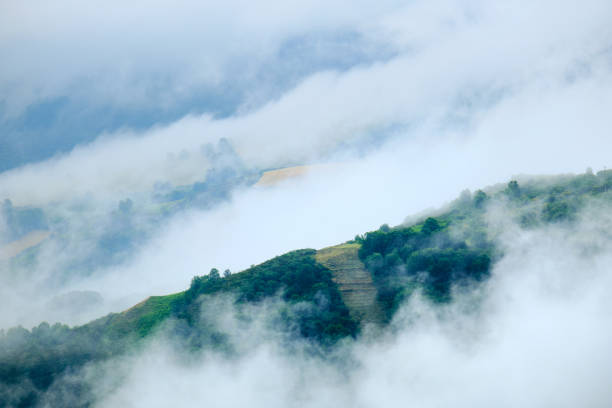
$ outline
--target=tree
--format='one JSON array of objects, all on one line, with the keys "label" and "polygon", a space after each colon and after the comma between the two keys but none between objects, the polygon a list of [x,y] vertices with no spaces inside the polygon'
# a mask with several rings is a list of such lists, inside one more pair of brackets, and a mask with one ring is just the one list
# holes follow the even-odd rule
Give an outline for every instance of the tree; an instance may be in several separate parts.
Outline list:
[{"label": "tree", "polygon": [[226,278],[230,276],[231,274],[231,273],[230,269],[226,269],[223,274],[223,277]]},{"label": "tree", "polygon": [[480,207],[481,209],[488,198],[487,194],[483,191],[482,190],[478,190],[475,194],[473,201],[475,207],[480,209]]},{"label": "tree", "polygon": [[506,191],[508,195],[512,198],[519,198],[521,194],[520,188],[518,182],[515,180],[511,180],[508,184]]},{"label": "tree", "polygon": [[129,198],[119,201],[118,208],[121,213],[126,214],[130,213],[133,207],[133,201]]},{"label": "tree", "polygon": [[571,207],[567,202],[555,199],[555,197],[549,197],[546,205],[542,212],[542,216],[545,221],[550,222],[558,222],[566,220],[573,218],[573,212]]},{"label": "tree", "polygon": [[214,268],[212,268],[209,273],[209,279],[220,279],[220,274],[218,269]]},{"label": "tree", "polygon": [[430,234],[437,231],[441,229],[441,228],[438,222],[435,218],[430,217],[429,216],[424,223],[421,231],[425,234]]}]

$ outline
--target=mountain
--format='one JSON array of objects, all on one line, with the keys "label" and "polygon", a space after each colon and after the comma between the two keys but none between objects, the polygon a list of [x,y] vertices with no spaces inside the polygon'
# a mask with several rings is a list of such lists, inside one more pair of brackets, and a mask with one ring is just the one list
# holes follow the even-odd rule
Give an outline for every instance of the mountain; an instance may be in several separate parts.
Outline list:
[{"label": "mountain", "polygon": [[[474,291],[487,281],[494,265],[504,257],[504,248],[497,244],[497,238],[503,231],[491,221],[491,213],[526,231],[557,224],[571,226],[591,203],[612,203],[612,171],[589,172],[579,175],[563,175],[552,177],[520,177],[507,183],[479,190],[473,194],[468,191],[442,209],[395,227],[384,225],[342,244],[318,250],[300,249],[277,257],[238,273],[212,269],[208,275],[194,277],[187,291],[165,296],[152,296],[122,313],[113,313],[84,325],[71,328],[65,325],[43,323],[29,331],[19,326],[0,333],[0,406],[32,406],[44,400],[46,391],[65,374],[78,372],[89,363],[105,361],[137,350],[156,336],[164,336],[190,352],[211,348],[230,355],[235,352],[222,325],[210,317],[220,307],[234,307],[245,321],[250,319],[249,308],[254,305],[271,304],[266,323],[287,341],[288,348],[293,340],[306,341],[312,353],[333,355],[337,345],[360,337],[365,332],[383,332],[402,304],[417,293],[439,307],[453,302],[456,293]],[[96,397],[91,395],[86,384],[78,382],[72,390],[85,407]],[[215,298],[225,302],[214,303]]]},{"label": "mountain", "polygon": [[180,185],[158,182],[149,190],[132,192],[128,197],[114,195],[102,198],[91,195],[70,197],[33,206],[26,203],[14,204],[10,197],[4,198],[0,208],[0,269],[7,269],[6,276],[28,276],[34,269],[32,265],[44,262],[39,255],[44,252],[67,253],[71,255],[61,260],[57,259],[46,267],[53,269],[48,278],[53,284],[69,282],[128,260],[178,213],[196,209],[203,210],[211,209],[227,201],[236,190],[254,185],[261,176],[260,171],[248,168],[227,140],[222,138],[215,144],[201,144],[199,155],[202,165],[201,180],[190,184]]}]

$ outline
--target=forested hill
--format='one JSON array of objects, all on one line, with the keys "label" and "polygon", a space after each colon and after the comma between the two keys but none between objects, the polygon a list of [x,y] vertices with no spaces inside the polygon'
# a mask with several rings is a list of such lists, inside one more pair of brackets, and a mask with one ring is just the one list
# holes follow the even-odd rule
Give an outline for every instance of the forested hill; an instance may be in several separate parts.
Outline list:
[{"label": "forested hill", "polygon": [[[378,230],[365,233],[344,244],[320,250],[304,249],[290,252],[238,273],[220,272],[214,268],[207,276],[195,276],[186,291],[168,296],[153,296],[124,312],[112,314],[78,327],[44,323],[30,330],[19,327],[0,332],[0,406],[32,406],[44,400],[46,390],[66,372],[74,372],[86,363],[108,359],[138,348],[151,335],[157,333],[171,338],[191,351],[212,348],[231,354],[233,350],[222,327],[218,327],[202,310],[212,305],[208,300],[223,296],[239,311],[267,302],[274,302],[269,322],[270,327],[288,338],[304,339],[313,344],[313,352],[327,353],[340,341],[357,337],[367,323],[382,328],[391,320],[403,301],[418,292],[435,305],[452,302],[455,289],[469,290],[487,279],[493,266],[505,254],[496,245],[496,232],[489,227],[489,215],[493,208],[502,209],[502,215],[523,229],[530,229],[553,223],[573,224],[591,201],[612,201],[612,171],[588,172],[580,175],[520,179],[472,193],[466,191],[446,207],[421,219],[394,227],[383,225]],[[92,400],[83,384],[77,391],[85,407]]]}]

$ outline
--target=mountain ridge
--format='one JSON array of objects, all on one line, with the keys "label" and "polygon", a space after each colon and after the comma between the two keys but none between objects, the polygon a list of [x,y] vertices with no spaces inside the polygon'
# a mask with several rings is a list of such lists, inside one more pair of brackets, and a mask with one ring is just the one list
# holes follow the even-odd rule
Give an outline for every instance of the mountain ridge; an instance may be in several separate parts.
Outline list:
[{"label": "mountain ridge", "polygon": [[[230,297],[235,308],[241,310],[277,298],[280,305],[270,318],[273,329],[293,338],[302,338],[317,345],[318,351],[333,350],[337,342],[358,337],[363,326],[371,322],[383,329],[406,299],[418,292],[435,305],[452,302],[454,289],[458,287],[469,290],[487,279],[494,264],[503,257],[503,250],[495,245],[495,232],[488,227],[487,212],[490,207],[501,206],[504,216],[525,230],[553,223],[570,224],[577,221],[580,212],[590,200],[612,201],[612,170],[573,176],[562,176],[541,180],[511,181],[504,186],[464,194],[434,215],[394,227],[384,225],[342,244],[317,250],[303,249],[289,252],[237,273],[221,273],[213,268],[208,275],[194,277],[187,291],[164,296],[152,296],[120,313],[112,313],[84,325],[71,328],[64,325],[42,323],[30,331],[19,327],[0,332],[0,385],[24,381],[31,385],[25,398],[36,400],[65,372],[78,369],[91,362],[102,361],[137,349],[151,336],[162,333],[172,336],[191,350],[212,348],[232,352],[224,333],[202,314],[203,300],[222,295]],[[5,397],[0,386],[0,401]]]}]

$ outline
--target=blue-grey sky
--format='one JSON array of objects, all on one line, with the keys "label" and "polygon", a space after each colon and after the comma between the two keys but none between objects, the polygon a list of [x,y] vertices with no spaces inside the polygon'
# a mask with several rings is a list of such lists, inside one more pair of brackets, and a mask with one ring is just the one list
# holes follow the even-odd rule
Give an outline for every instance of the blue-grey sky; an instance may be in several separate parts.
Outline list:
[{"label": "blue-grey sky", "polygon": [[[19,151],[21,156],[2,146],[0,153],[10,160],[4,169],[29,161],[28,165],[0,172],[0,199],[11,198],[15,205],[42,205],[84,198],[110,205],[149,189],[159,181],[185,184],[201,180],[207,166],[200,153],[203,145],[227,138],[248,166],[259,169],[325,161],[342,164],[324,174],[267,190],[237,191],[226,204],[211,211],[177,215],[135,257],[134,262],[104,272],[97,281],[80,282],[77,289],[94,289],[126,306],[149,295],[182,290],[194,274],[219,266],[239,270],[300,246],[317,248],[342,242],[383,223],[398,224],[405,217],[454,198],[462,190],[502,182],[519,173],[583,172],[589,165],[596,171],[610,165],[612,117],[612,4],[608,0],[519,2],[453,1],[448,0],[369,3],[306,1],[291,5],[270,0],[263,2],[232,1],[215,4],[196,2],[63,2],[3,2],[0,17],[0,60],[0,91],[4,132],[0,141]],[[35,321],[40,315],[23,309],[28,319]]]},{"label": "blue-grey sky", "polygon": [[[61,321],[74,324],[127,308],[149,296],[184,291],[193,277],[215,268],[238,271],[296,248],[320,248],[342,242],[385,223],[396,225],[410,215],[443,205],[465,190],[506,182],[518,174],[578,173],[612,166],[612,2],[608,0],[418,0],[190,1],[132,0],[0,0],[0,200],[8,197],[16,204],[51,208],[70,222],[73,247],[41,246],[37,260],[22,277],[0,272],[0,311],[0,328],[21,324],[27,327],[59,317],[47,307],[50,299],[74,290],[97,291],[105,302],[87,314],[60,313]],[[401,309],[392,334],[376,341],[357,341],[342,349],[355,363],[349,373],[303,357],[302,353],[282,354],[257,323],[231,332],[246,354],[228,362],[209,355],[203,363],[180,364],[156,341],[140,355],[106,364],[94,382],[101,406],[179,405],[274,406],[432,406],[610,406],[611,342],[610,319],[611,210],[593,205],[570,230],[560,224],[524,232],[501,207],[491,209],[489,222],[506,254],[482,292],[483,311],[465,318],[462,300],[439,315],[415,299]],[[137,198],[160,181],[182,185],[203,179],[207,165],[200,153],[204,144],[226,138],[250,168],[263,169],[303,163],[330,162],[305,176],[272,187],[235,189],[226,202],[207,210],[194,209],[173,214],[126,262],[93,270],[51,288],[45,280],[63,260],[88,249],[87,237],[101,227],[96,220],[128,196],[142,207],[150,204]],[[236,324],[231,308],[209,308],[229,328]],[[108,390],[108,380],[119,373],[122,384]]]},{"label": "blue-grey sky", "polygon": [[382,12],[389,12],[393,5],[365,6],[363,11],[345,13],[349,7],[348,3],[331,6],[312,0],[289,8],[270,1],[260,2],[257,7],[241,1],[199,4],[195,2],[133,2],[128,6],[118,1],[86,3],[62,0],[53,2],[2,2],[0,17],[0,80],[0,172],[8,169],[70,151],[74,146],[92,141],[103,133],[112,133],[120,129],[144,130],[155,125],[168,124],[186,115],[207,113],[217,117],[224,117],[255,108],[281,95],[307,76],[322,70],[346,70],[358,65],[387,60],[394,54],[395,48],[368,32],[368,19]]},{"label": "blue-grey sky", "polygon": [[[312,0],[289,5],[271,0],[255,3],[236,0],[221,3],[205,2],[87,2],[60,0],[53,2],[3,2],[0,21],[0,93],[0,171],[14,169],[0,177],[0,195],[19,196],[36,181],[64,194],[65,190],[94,191],[131,183],[127,188],[146,188],[162,178],[192,181],[186,173],[202,174],[202,164],[193,160],[175,168],[172,157],[187,157],[204,143],[227,137],[252,166],[263,168],[321,160],[340,153],[351,154],[379,146],[394,137],[410,142],[419,138],[435,142],[451,137],[469,142],[482,137],[483,158],[518,138],[533,141],[524,159],[517,156],[514,172],[575,171],[588,165],[598,169],[606,165],[601,144],[608,132],[612,37],[609,23],[612,5],[606,0],[497,3],[476,0],[438,1],[327,2]],[[41,161],[38,165],[15,171],[16,166]],[[530,103],[534,108],[525,114],[518,111]],[[543,154],[546,149],[558,150],[555,155]]]}]

